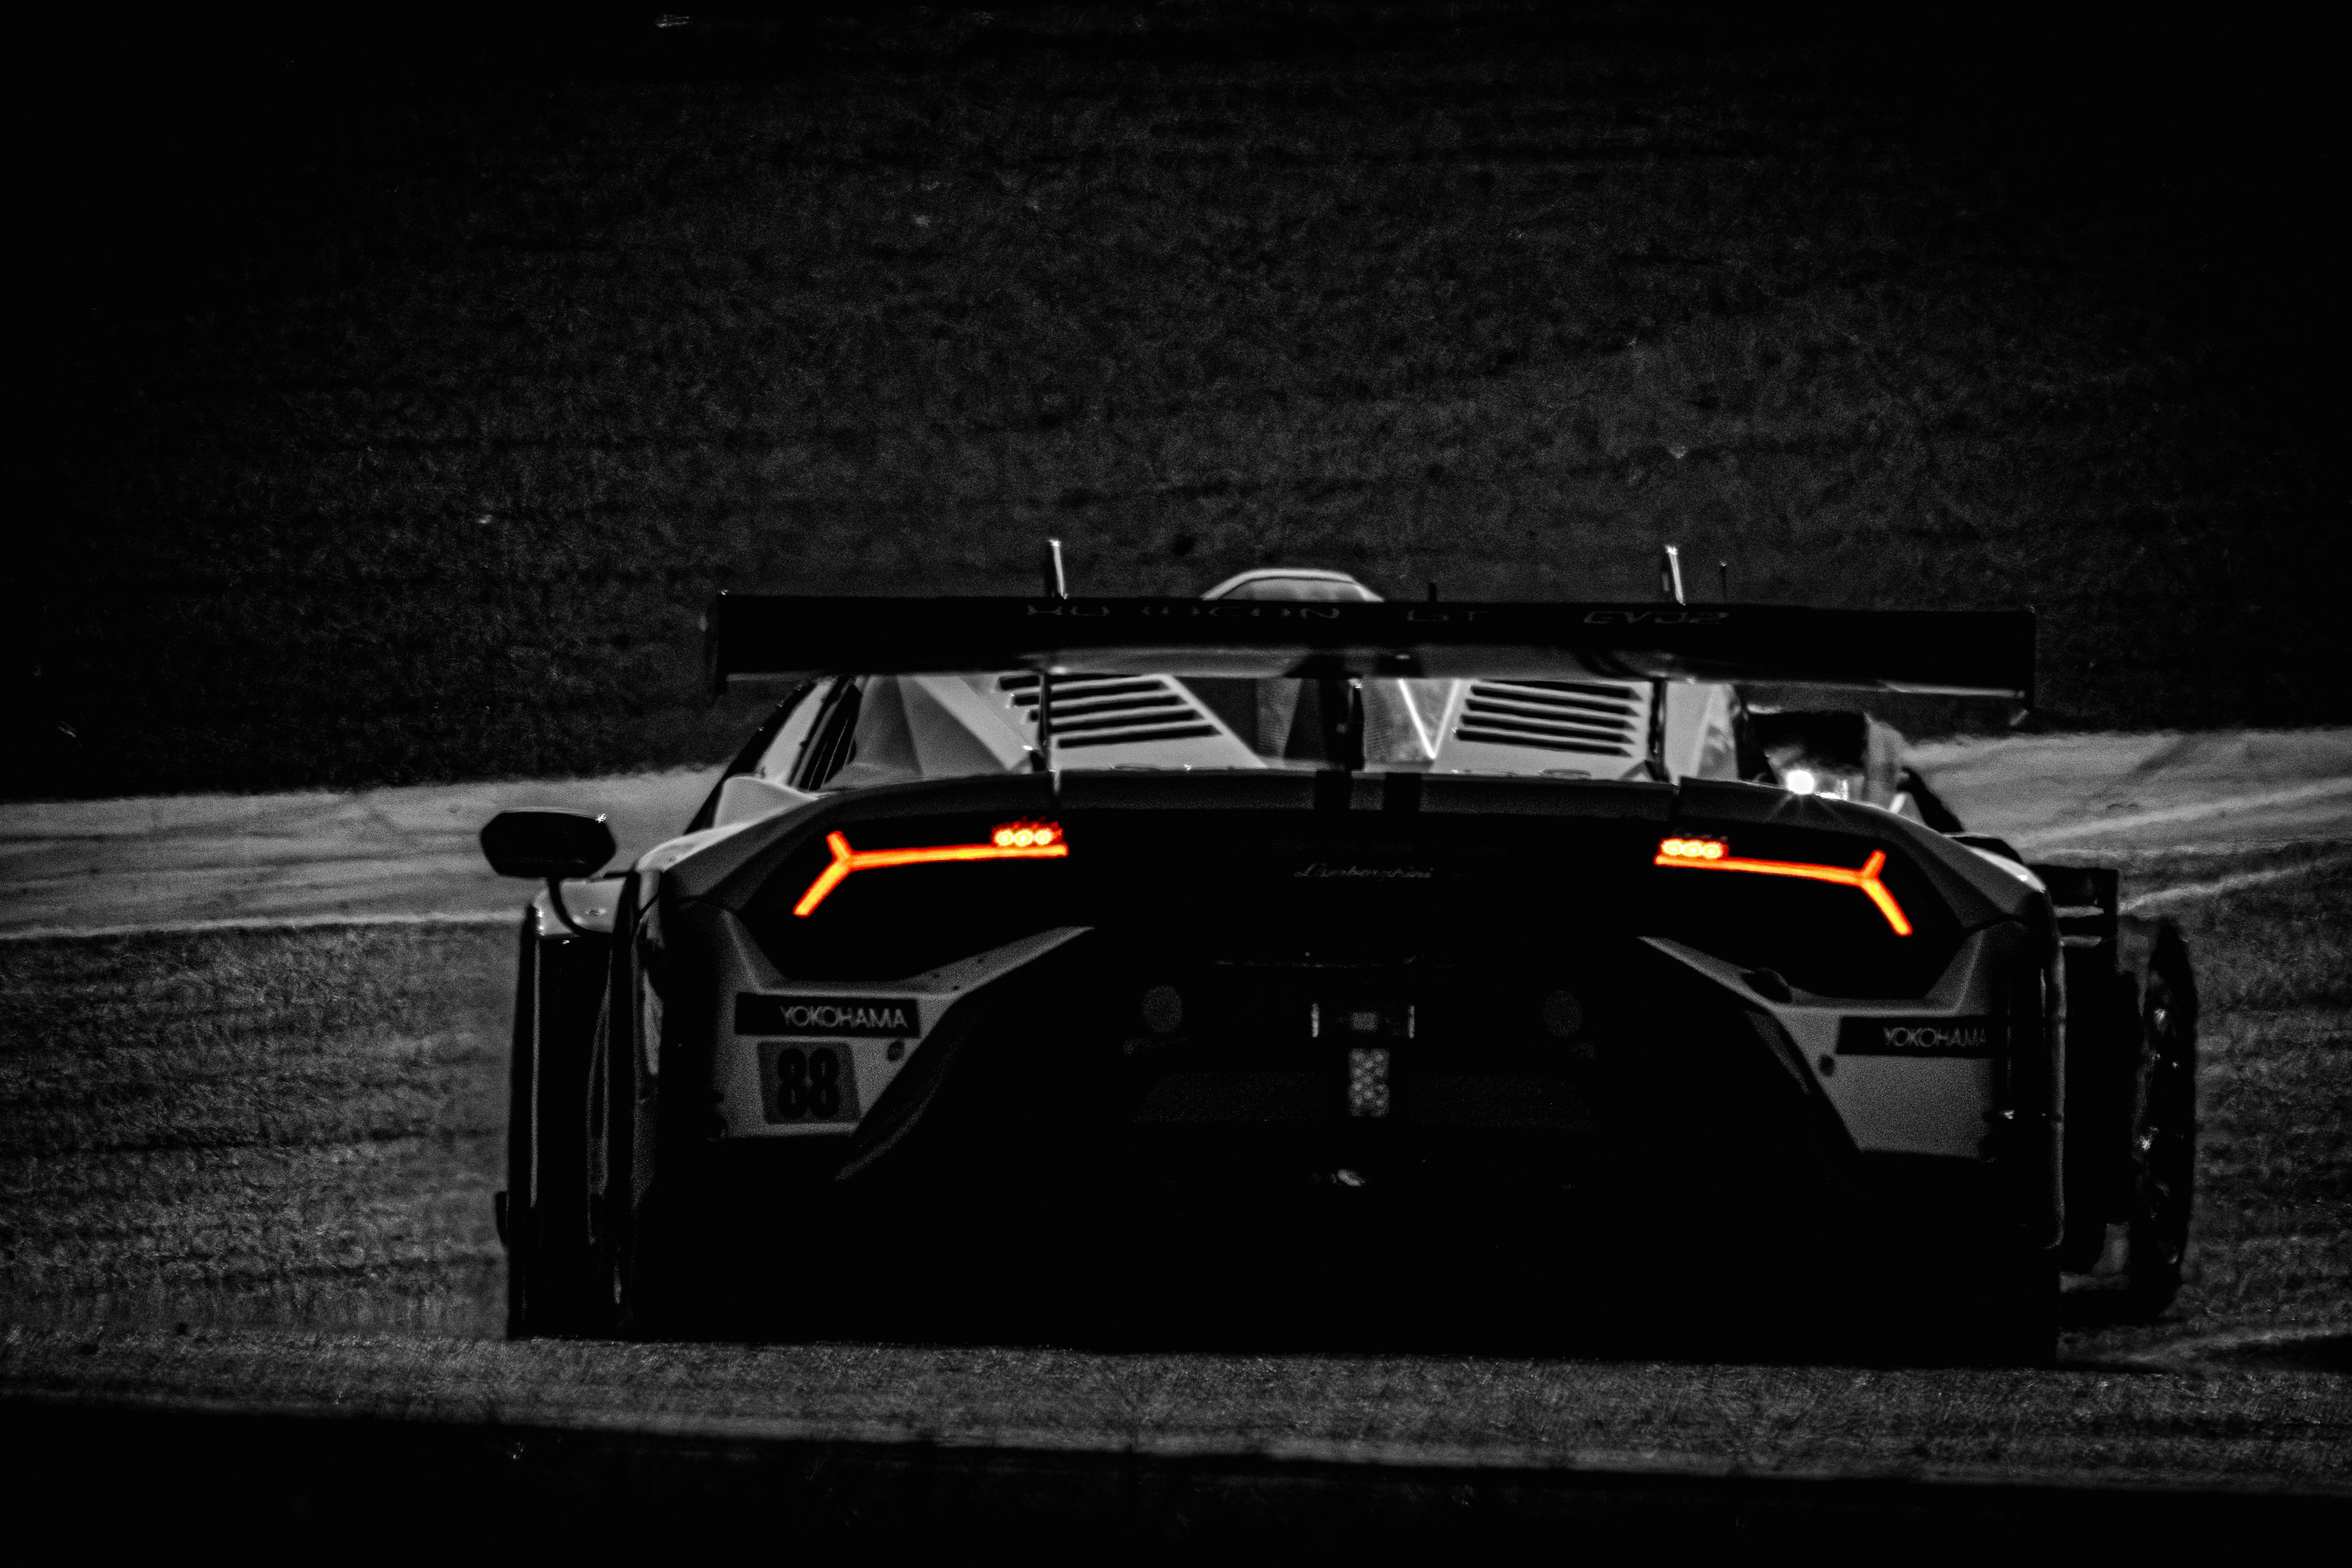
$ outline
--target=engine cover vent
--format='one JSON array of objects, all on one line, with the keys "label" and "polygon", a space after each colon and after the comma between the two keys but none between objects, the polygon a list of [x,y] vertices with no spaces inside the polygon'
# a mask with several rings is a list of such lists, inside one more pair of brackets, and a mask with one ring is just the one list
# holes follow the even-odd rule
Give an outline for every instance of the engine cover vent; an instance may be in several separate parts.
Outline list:
[{"label": "engine cover vent", "polygon": [[1612,681],[1475,681],[1470,684],[1454,735],[1457,742],[1631,760],[1644,755],[1649,694],[1640,687]]},{"label": "engine cover vent", "polygon": [[[1223,731],[1176,681],[1161,676],[1064,675],[1055,678],[1051,716],[1054,745],[1057,752],[1144,742],[1216,737]],[[1000,677],[999,689],[1010,693],[1013,705],[1034,723],[1039,678],[1031,673]]]}]

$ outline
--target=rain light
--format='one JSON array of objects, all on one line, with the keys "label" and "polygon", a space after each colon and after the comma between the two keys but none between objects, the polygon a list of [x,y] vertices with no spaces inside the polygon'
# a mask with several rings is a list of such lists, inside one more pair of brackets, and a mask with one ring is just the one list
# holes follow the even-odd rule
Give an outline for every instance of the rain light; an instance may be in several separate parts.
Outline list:
[{"label": "rain light", "polygon": [[1390,1049],[1383,1047],[1356,1047],[1349,1052],[1348,1109],[1351,1118],[1384,1118],[1390,1114],[1391,1100],[1390,1076],[1391,1061]]}]

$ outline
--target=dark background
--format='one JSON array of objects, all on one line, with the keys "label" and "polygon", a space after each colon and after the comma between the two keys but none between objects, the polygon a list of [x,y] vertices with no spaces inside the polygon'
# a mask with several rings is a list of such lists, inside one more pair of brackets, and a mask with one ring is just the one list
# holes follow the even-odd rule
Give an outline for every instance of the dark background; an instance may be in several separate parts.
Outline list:
[{"label": "dark background", "polygon": [[697,616],[713,589],[960,593],[1027,588],[1042,537],[1061,534],[1086,590],[1183,592],[1268,560],[1340,566],[1394,594],[1436,579],[1450,596],[1647,597],[1658,543],[1679,541],[1701,587],[1770,602],[2042,609],[2044,723],[2100,728],[2340,722],[2352,716],[2339,596],[2340,268],[2320,226],[2341,201],[2340,133],[2318,37],[2246,8],[2176,17],[2094,9],[1931,6],[1904,19],[1810,8],[1465,4],[693,7],[690,24],[657,27],[655,10],[205,12],[53,21],[20,38],[31,283],[16,319],[27,380],[0,789],[16,797],[374,783],[667,764],[718,755],[750,710],[699,695]]}]

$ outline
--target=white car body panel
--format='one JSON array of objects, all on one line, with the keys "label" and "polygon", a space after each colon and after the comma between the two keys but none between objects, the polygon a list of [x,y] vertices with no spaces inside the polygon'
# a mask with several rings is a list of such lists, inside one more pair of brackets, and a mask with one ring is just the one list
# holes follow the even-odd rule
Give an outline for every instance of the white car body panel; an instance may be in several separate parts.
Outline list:
[{"label": "white car body panel", "polygon": [[1840,1055],[1842,1027],[1848,1019],[1902,1019],[1985,1017],[1999,1012],[1993,987],[1995,966],[1989,933],[1980,931],[1965,941],[1944,974],[1924,1000],[1887,1002],[1803,996],[1784,1004],[1757,994],[1735,965],[1671,940],[1645,937],[1644,942],[1735,994],[1745,1006],[1769,1015],[1787,1032],[1809,1074],[1862,1152],[1940,1155],[1974,1160],[1985,1157],[1996,1089],[1996,1059],[1989,1053],[1978,1056]]},{"label": "white car body panel", "polygon": [[755,821],[778,812],[814,803],[823,796],[800,790],[756,773],[732,775],[722,782],[713,816],[714,826],[730,826]]},{"label": "white car body panel", "polygon": [[[914,976],[887,982],[788,980],[776,969],[740,921],[730,916],[719,921],[721,945],[718,957],[721,1000],[710,1059],[717,1110],[730,1139],[837,1136],[848,1133],[936,1030],[951,1005],[964,995],[1052,952],[1090,928],[1066,927],[1046,931]],[[762,1077],[761,1044],[787,1037],[735,1032],[734,1000],[741,996],[772,997],[786,1005],[798,998],[905,1004],[912,1030],[894,1035],[825,1033],[821,1026],[788,1037],[792,1047],[834,1049],[852,1061],[858,1114],[835,1120],[772,1122],[767,1116],[769,1089]]]}]

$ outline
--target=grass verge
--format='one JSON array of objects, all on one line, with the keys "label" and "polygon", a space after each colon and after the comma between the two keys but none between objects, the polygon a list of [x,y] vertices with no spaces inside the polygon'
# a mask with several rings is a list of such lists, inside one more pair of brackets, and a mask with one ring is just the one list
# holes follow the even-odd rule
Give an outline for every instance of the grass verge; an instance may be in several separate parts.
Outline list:
[{"label": "grass verge", "polygon": [[11,1320],[151,1324],[387,1324],[478,1334],[499,1328],[502,1268],[488,1202],[503,1173],[505,1035],[511,938],[478,928],[376,928],[280,933],[249,931],[34,942],[0,948],[0,1009],[8,1018],[0,1079],[0,1312]]}]

